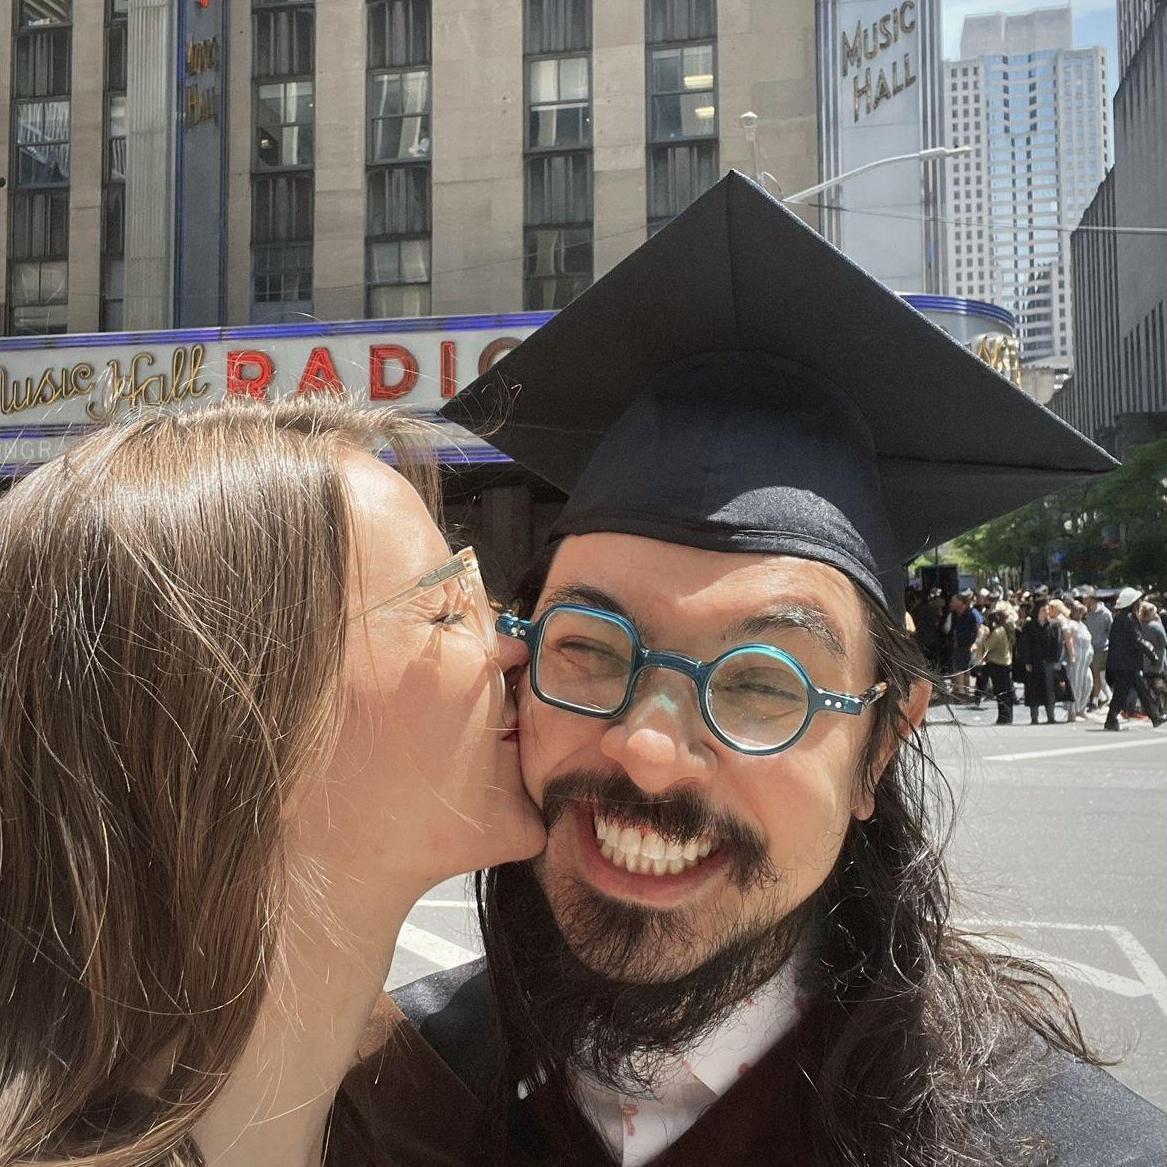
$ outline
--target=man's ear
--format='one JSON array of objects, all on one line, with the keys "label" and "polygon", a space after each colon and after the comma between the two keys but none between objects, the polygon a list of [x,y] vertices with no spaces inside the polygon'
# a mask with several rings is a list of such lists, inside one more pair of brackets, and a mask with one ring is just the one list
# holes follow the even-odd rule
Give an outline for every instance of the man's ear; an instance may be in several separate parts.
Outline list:
[{"label": "man's ear", "polygon": [[[877,783],[895,754],[907,738],[924,723],[933,691],[932,682],[918,678],[911,683],[907,700],[900,706],[900,716],[894,738],[881,743],[876,754],[874,768],[874,779]],[[861,794],[853,811],[854,817],[863,820],[869,819],[874,812],[874,793],[865,789]]]}]

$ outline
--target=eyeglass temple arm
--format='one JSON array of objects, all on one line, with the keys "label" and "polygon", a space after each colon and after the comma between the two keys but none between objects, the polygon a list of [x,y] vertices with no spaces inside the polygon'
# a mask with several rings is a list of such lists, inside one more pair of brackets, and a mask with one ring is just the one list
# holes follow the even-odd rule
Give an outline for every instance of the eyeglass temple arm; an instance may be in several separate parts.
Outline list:
[{"label": "eyeglass temple arm", "polygon": [[508,611],[499,615],[496,621],[496,629],[499,634],[519,639],[526,639],[532,622],[520,618],[514,612]]},{"label": "eyeglass temple arm", "polygon": [[852,715],[858,715],[862,713],[876,701],[886,694],[889,688],[888,682],[882,681],[873,685],[861,694],[857,695],[820,690],[820,700],[823,708]]}]

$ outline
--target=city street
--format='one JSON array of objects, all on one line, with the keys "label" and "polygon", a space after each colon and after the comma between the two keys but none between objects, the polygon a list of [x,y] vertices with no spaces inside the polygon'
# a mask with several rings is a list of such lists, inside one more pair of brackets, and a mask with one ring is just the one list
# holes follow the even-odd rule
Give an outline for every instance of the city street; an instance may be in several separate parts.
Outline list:
[{"label": "city street", "polygon": [[[992,711],[961,710],[959,727],[944,707],[935,707],[930,734],[937,758],[963,802],[951,852],[951,866],[959,894],[956,917],[1006,937],[1012,952],[1051,963],[1071,991],[1090,1037],[1122,1062],[1113,1073],[1141,1094],[1167,1109],[1167,728],[1152,732],[1147,722],[1132,722],[1121,736],[1102,732],[1101,721],[1067,725],[994,727]],[[462,880],[446,882],[415,910],[402,936],[389,984],[397,985],[471,957],[477,948],[476,927]]]}]

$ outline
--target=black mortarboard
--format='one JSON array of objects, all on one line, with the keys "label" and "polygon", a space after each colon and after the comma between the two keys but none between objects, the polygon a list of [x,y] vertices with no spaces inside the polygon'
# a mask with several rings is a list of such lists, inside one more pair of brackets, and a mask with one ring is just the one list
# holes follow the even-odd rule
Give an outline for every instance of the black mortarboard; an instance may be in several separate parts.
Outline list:
[{"label": "black mortarboard", "polygon": [[443,408],[442,415],[485,437],[513,459],[570,494],[552,535],[619,531],[707,549],[792,555],[837,566],[891,612],[901,612],[900,566],[921,551],[1074,480],[1113,469],[1113,459],[989,367],[851,262],[752,181],[733,171]]}]

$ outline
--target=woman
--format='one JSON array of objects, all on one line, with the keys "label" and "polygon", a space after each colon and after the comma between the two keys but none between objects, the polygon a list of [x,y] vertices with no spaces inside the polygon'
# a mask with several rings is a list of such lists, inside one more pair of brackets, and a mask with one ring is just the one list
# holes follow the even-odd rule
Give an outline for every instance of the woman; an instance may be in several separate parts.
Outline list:
[{"label": "woman", "polygon": [[1048,601],[1049,623],[1056,628],[1060,646],[1058,658],[1053,680],[1055,700],[1064,700],[1066,704],[1067,722],[1076,721],[1077,690],[1073,687],[1073,677],[1076,673],[1078,652],[1076,636],[1073,630],[1069,607],[1059,598]]},{"label": "woman", "polygon": [[[0,503],[0,637],[5,659],[0,675],[0,922],[0,1164],[145,1165],[319,1164],[333,1097],[388,973],[398,929],[414,901],[443,878],[539,852],[543,828],[520,783],[513,703],[503,673],[523,664],[522,648],[498,646],[472,554],[454,559],[414,485],[432,491],[434,478],[418,456],[418,427],[328,401],[220,406],[180,415],[155,415],[92,437],[19,483]],[[397,474],[368,452],[387,442],[403,472]]]},{"label": "woman", "polygon": [[1013,654],[1013,636],[1008,626],[1009,614],[1005,607],[999,606],[989,612],[985,622],[989,630],[985,646],[984,667],[992,685],[998,711],[997,725],[1011,724],[1013,719],[1013,708],[1015,701],[1012,676]]},{"label": "woman", "polygon": [[1079,717],[1085,717],[1091,696],[1093,679],[1092,668],[1094,653],[1091,633],[1084,621],[1087,609],[1081,602],[1075,602],[1070,609],[1069,631],[1073,638],[1073,662],[1069,672],[1069,682],[1074,698],[1072,712]]},{"label": "woman", "polygon": [[1018,634],[1016,654],[1024,670],[1025,702],[1029,709],[1031,725],[1039,724],[1038,710],[1044,705],[1048,724],[1055,723],[1055,672],[1061,649],[1061,641],[1056,627],[1049,622],[1046,601],[1040,598],[1032,601],[1030,615]]}]

